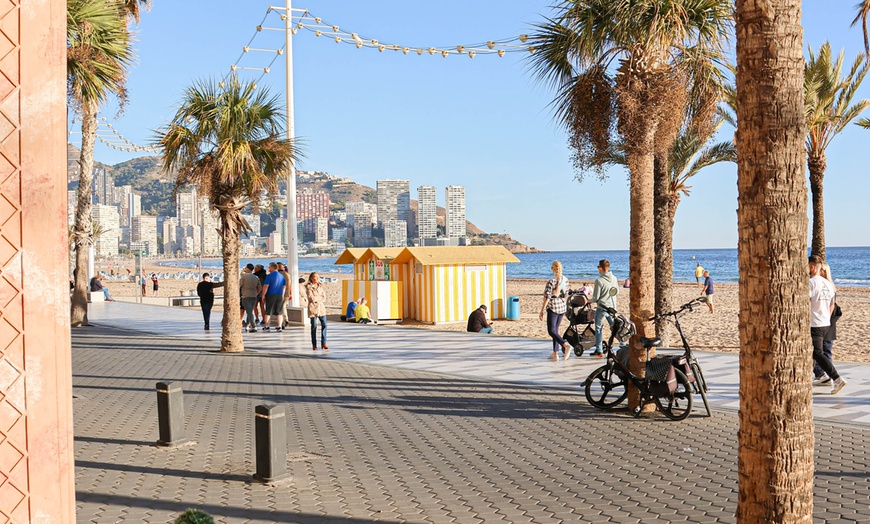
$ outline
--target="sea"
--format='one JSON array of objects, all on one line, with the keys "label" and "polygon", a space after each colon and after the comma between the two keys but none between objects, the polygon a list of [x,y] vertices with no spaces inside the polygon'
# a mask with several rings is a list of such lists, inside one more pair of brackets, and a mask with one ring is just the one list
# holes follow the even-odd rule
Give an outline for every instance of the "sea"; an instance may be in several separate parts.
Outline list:
[{"label": "sea", "polygon": [[[561,260],[566,277],[572,282],[591,282],[598,276],[597,267],[599,260],[606,259],[611,262],[611,270],[620,281],[628,276],[629,250],[613,250],[609,251],[555,251],[539,253],[517,254],[520,264],[507,264],[507,278],[547,279],[551,277],[550,266],[554,260]],[[739,279],[736,249],[674,249],[674,282],[695,282],[694,270],[698,262],[708,270],[715,282],[737,283]],[[829,247],[827,251],[827,259],[837,285],[856,287],[870,287],[870,247]],[[300,275],[316,272],[326,275],[337,273],[351,273],[352,265],[335,266],[336,257],[300,257],[298,266]],[[203,269],[221,269],[223,262],[219,259],[202,259]],[[249,263],[266,265],[269,261],[286,260],[280,258],[241,259],[242,265]],[[198,263],[196,259],[174,262],[162,262],[167,265],[195,268]]]}]

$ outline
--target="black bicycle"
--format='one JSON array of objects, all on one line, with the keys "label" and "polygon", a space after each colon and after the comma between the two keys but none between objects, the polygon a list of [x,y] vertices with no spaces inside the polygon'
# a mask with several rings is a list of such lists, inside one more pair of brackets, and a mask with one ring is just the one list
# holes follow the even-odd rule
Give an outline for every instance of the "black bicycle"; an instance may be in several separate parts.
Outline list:
[{"label": "black bicycle", "polygon": [[692,388],[695,394],[700,394],[706,408],[707,416],[712,416],[712,412],[707,398],[708,386],[703,374],[699,361],[694,355],[688,342],[680,326],[679,317],[686,312],[692,312],[694,308],[707,302],[706,296],[701,296],[685,304],[678,309],[674,311],[659,314],[649,319],[651,321],[658,322],[668,317],[674,318],[674,324],[680,336],[683,349],[683,354],[689,367],[687,372],[683,372],[687,376],[692,384]]},{"label": "black bicycle", "polygon": [[609,339],[603,344],[607,360],[605,364],[593,371],[585,381],[585,395],[590,404],[599,409],[605,410],[614,408],[627,398],[627,383],[633,383],[640,393],[639,405],[632,411],[635,417],[639,416],[647,404],[654,403],[665,416],[673,420],[682,420],[689,416],[693,406],[691,383],[685,374],[679,369],[685,361],[682,357],[667,355],[650,359],[649,352],[651,348],[661,345],[661,338],[650,339],[641,337],[640,341],[647,353],[647,363],[645,377],[639,377],[631,372],[628,365],[628,347],[621,348],[618,354],[612,350],[614,340],[626,341],[636,333],[636,328],[632,322],[612,308],[606,308],[607,312],[614,318]]}]

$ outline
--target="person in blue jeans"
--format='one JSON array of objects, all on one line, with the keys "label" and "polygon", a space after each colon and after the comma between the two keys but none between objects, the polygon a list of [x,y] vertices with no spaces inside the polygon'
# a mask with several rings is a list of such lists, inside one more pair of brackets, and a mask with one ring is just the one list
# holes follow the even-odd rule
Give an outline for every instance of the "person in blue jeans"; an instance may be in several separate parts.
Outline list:
[{"label": "person in blue jeans", "polygon": [[325,291],[316,272],[312,272],[309,276],[308,282],[306,286],[306,294],[308,302],[308,314],[311,326],[311,335],[313,350],[317,350],[317,323],[319,320],[321,327],[321,346],[322,350],[329,350],[328,346],[326,342],[327,323],[325,307],[326,297]]},{"label": "person in blue jeans", "polygon": [[[612,328],[613,320],[611,315],[606,311],[605,307],[615,309],[617,309],[616,296],[619,290],[618,281],[610,270],[610,262],[605,259],[599,260],[598,269],[599,275],[594,284],[591,300],[596,306],[594,321],[595,329],[595,349],[589,356],[600,358],[603,357],[603,324],[605,319]],[[613,293],[611,290],[617,290]]]},{"label": "person in blue jeans", "polygon": [[538,318],[542,321],[546,312],[547,320],[547,331],[553,342],[553,352],[549,358],[551,360],[558,360],[560,348],[566,360],[570,358],[573,351],[572,347],[559,333],[562,319],[567,310],[566,298],[569,287],[569,282],[563,274],[563,267],[560,261],[554,261],[551,266],[551,270],[554,276],[546,283],[541,311]]}]

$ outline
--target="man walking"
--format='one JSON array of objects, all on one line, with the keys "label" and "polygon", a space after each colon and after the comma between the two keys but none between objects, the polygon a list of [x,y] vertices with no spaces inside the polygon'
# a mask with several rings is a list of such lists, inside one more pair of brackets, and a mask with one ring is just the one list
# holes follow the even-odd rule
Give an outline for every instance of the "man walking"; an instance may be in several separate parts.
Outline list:
[{"label": "man walking", "polygon": [[810,324],[813,349],[813,359],[833,381],[831,394],[837,394],[847,383],[838,373],[832,362],[824,353],[823,349],[824,341],[830,325],[831,307],[835,292],[830,282],[819,274],[823,262],[821,258],[816,255],[809,257],[809,269],[810,279],[809,283],[811,320]]},{"label": "man walking", "polygon": [[246,319],[242,325],[244,331],[245,323],[248,323],[248,332],[256,332],[256,326],[254,309],[261,289],[259,278],[253,274],[254,268],[253,264],[248,263],[243,270],[243,273],[240,278],[241,315],[246,315]]},{"label": "man walking", "polygon": [[705,271],[703,267],[702,267],[700,263],[697,263],[697,265],[695,269],[695,274],[696,282],[698,286],[699,289],[702,289],[701,282],[701,278],[704,274]]},{"label": "man walking", "polygon": [[709,271],[704,270],[703,274],[704,278],[704,284],[700,295],[706,295],[707,303],[711,314],[714,312],[713,303],[714,286],[713,281],[709,274]]},{"label": "man walking", "polygon": [[[282,314],[286,314],[286,309],[290,304],[292,296],[292,287],[290,284],[290,276],[287,270],[287,266],[279,261],[277,264],[279,273],[285,278],[285,288],[282,307],[281,308]],[[287,327],[288,323],[286,316],[282,327]]]},{"label": "man walking", "polygon": [[286,281],[282,275],[278,272],[276,263],[273,262],[269,264],[269,271],[264,283],[262,291],[265,301],[265,309],[263,319],[264,326],[263,331],[270,331],[270,317],[273,315],[277,316],[277,326],[274,331],[280,332],[282,330],[284,314],[283,315],[284,294],[286,285]]},{"label": "man walking", "polygon": [[224,286],[224,283],[216,283],[211,281],[209,272],[202,275],[202,280],[197,287],[197,295],[199,296],[204,322],[204,330],[206,331],[210,330],[210,316],[214,303],[214,288]]},{"label": "man walking", "polygon": [[618,294],[618,281],[610,270],[610,262],[605,259],[600,260],[597,268],[600,276],[595,281],[591,300],[596,306],[594,321],[595,327],[595,349],[589,356],[603,358],[602,342],[603,344],[603,324],[605,319],[612,328],[613,318],[606,310],[606,308],[616,309],[616,294]]},{"label": "man walking", "polygon": [[257,264],[253,272],[255,276],[257,276],[260,281],[261,291],[257,298],[257,303],[255,309],[255,314],[259,323],[263,324],[263,318],[265,314],[265,300],[262,291],[267,273],[263,265]]}]

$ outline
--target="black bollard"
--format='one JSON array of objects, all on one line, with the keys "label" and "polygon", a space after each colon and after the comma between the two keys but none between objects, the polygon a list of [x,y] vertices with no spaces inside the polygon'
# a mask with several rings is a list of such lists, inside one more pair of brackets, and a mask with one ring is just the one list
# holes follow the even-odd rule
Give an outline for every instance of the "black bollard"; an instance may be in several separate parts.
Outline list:
[{"label": "black bollard", "polygon": [[185,427],[184,416],[183,392],[180,386],[176,386],[171,382],[160,382],[156,383],[157,397],[159,438],[157,442],[157,446],[168,447],[173,447],[185,444],[189,441],[184,434]]},{"label": "black bollard", "polygon": [[287,463],[286,413],[284,407],[279,405],[257,405],[255,409],[255,450],[256,472],[253,477],[260,482],[269,483],[279,481],[289,476]]}]

